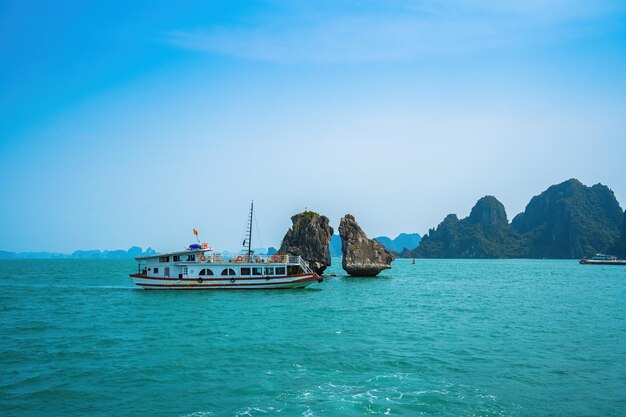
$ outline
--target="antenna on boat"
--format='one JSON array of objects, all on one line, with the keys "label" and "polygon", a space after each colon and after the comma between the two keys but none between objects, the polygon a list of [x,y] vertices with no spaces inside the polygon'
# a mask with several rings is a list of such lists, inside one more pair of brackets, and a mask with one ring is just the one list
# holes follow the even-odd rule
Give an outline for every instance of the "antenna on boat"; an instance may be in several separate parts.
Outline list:
[{"label": "antenna on boat", "polygon": [[252,254],[251,245],[252,235],[252,231],[253,211],[253,201],[252,199],[251,205],[249,218],[248,227],[248,234],[247,238],[248,248],[248,254],[246,255],[251,256]]}]

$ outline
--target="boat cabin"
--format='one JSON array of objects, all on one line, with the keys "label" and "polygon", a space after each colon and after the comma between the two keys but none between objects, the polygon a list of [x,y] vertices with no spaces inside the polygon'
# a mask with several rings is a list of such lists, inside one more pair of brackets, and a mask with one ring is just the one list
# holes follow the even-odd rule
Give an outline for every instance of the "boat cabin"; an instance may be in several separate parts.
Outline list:
[{"label": "boat cabin", "polygon": [[615,256],[598,253],[596,255],[591,258],[591,260],[610,261],[616,261],[617,259],[617,257]]},{"label": "boat cabin", "polygon": [[200,247],[186,250],[139,257],[135,258],[138,263],[138,275],[148,278],[165,279],[222,279],[252,277],[267,277],[265,278],[292,276],[310,272],[308,265],[298,256],[279,255],[267,256],[243,256],[243,255],[224,257],[208,248]]}]

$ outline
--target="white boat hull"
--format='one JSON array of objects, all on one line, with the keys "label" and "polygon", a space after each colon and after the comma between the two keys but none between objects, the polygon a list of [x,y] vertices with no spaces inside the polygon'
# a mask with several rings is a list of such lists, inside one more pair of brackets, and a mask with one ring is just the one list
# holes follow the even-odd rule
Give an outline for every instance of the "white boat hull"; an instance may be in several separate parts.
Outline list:
[{"label": "white boat hull", "polygon": [[158,278],[137,274],[130,275],[136,285],[149,290],[155,289],[164,290],[219,290],[244,289],[248,290],[257,289],[285,289],[304,288],[316,282],[321,282],[321,278],[317,275],[313,273],[307,273],[293,276],[275,277],[240,277],[226,278],[208,277],[200,279],[198,278]]}]

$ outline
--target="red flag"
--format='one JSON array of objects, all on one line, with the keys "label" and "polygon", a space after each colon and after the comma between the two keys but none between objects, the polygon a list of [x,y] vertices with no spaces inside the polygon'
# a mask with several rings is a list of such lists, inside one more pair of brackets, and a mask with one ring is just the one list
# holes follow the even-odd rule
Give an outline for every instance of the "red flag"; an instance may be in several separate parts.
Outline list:
[{"label": "red flag", "polygon": [[196,235],[197,237],[198,233],[198,232],[194,227],[193,231],[194,235]]}]

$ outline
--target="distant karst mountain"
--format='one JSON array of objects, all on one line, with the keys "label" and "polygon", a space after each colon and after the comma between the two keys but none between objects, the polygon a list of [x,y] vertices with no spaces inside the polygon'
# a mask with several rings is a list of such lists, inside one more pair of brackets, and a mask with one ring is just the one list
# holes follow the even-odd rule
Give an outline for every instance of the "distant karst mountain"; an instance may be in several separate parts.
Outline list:
[{"label": "distant karst mountain", "polygon": [[560,184],[551,186],[539,195],[532,198],[524,212],[517,215],[511,223],[512,228],[527,240],[527,251],[524,256],[536,258],[576,258],[607,251],[619,236],[622,223],[623,212],[612,191],[601,183],[588,187],[574,178]]},{"label": "distant karst mountain", "polygon": [[626,259],[626,210],[623,215],[622,226],[620,237],[615,241],[611,248],[609,252],[612,254],[617,256],[622,259]]},{"label": "distant karst mountain", "polygon": [[400,233],[394,240],[386,236],[380,236],[373,239],[378,242],[384,246],[387,249],[394,252],[401,252],[406,249],[410,250],[414,249],[419,245],[421,238],[420,234],[416,233],[406,234],[408,233]]},{"label": "distant karst mountain", "polygon": [[418,247],[412,251],[402,251],[401,256],[436,258],[501,258],[518,256],[521,249],[521,238],[514,233],[510,228],[504,206],[494,196],[485,196],[478,201],[467,218],[459,220],[455,214],[449,214],[436,229],[430,229],[428,234],[423,237]]},{"label": "distant karst mountain", "polygon": [[75,251],[70,254],[51,252],[16,252],[0,251],[0,259],[131,259],[139,256],[155,254],[158,253],[153,249],[149,247],[144,253],[141,247],[133,246],[126,251],[124,250],[114,250],[110,251],[106,250],[79,250]]},{"label": "distant karst mountain", "polygon": [[589,188],[574,178],[560,184],[551,186],[539,195],[532,198],[524,212],[517,215],[509,225],[503,205],[493,196],[482,197],[476,204],[468,217],[460,220],[453,214],[448,215],[436,229],[431,229],[422,239],[419,246],[414,251],[402,251],[401,257],[456,258],[500,258],[519,257],[542,258],[578,258],[620,247],[620,231],[623,227],[624,214],[612,191],[600,183]]},{"label": "distant karst mountain", "polygon": [[[400,233],[394,240],[386,236],[380,236],[373,239],[378,242],[390,251],[398,253],[406,249],[411,250],[417,247],[421,239],[420,233]],[[330,253],[332,257],[342,257],[342,252],[341,239],[339,235],[334,234],[331,238],[330,247]]]}]

